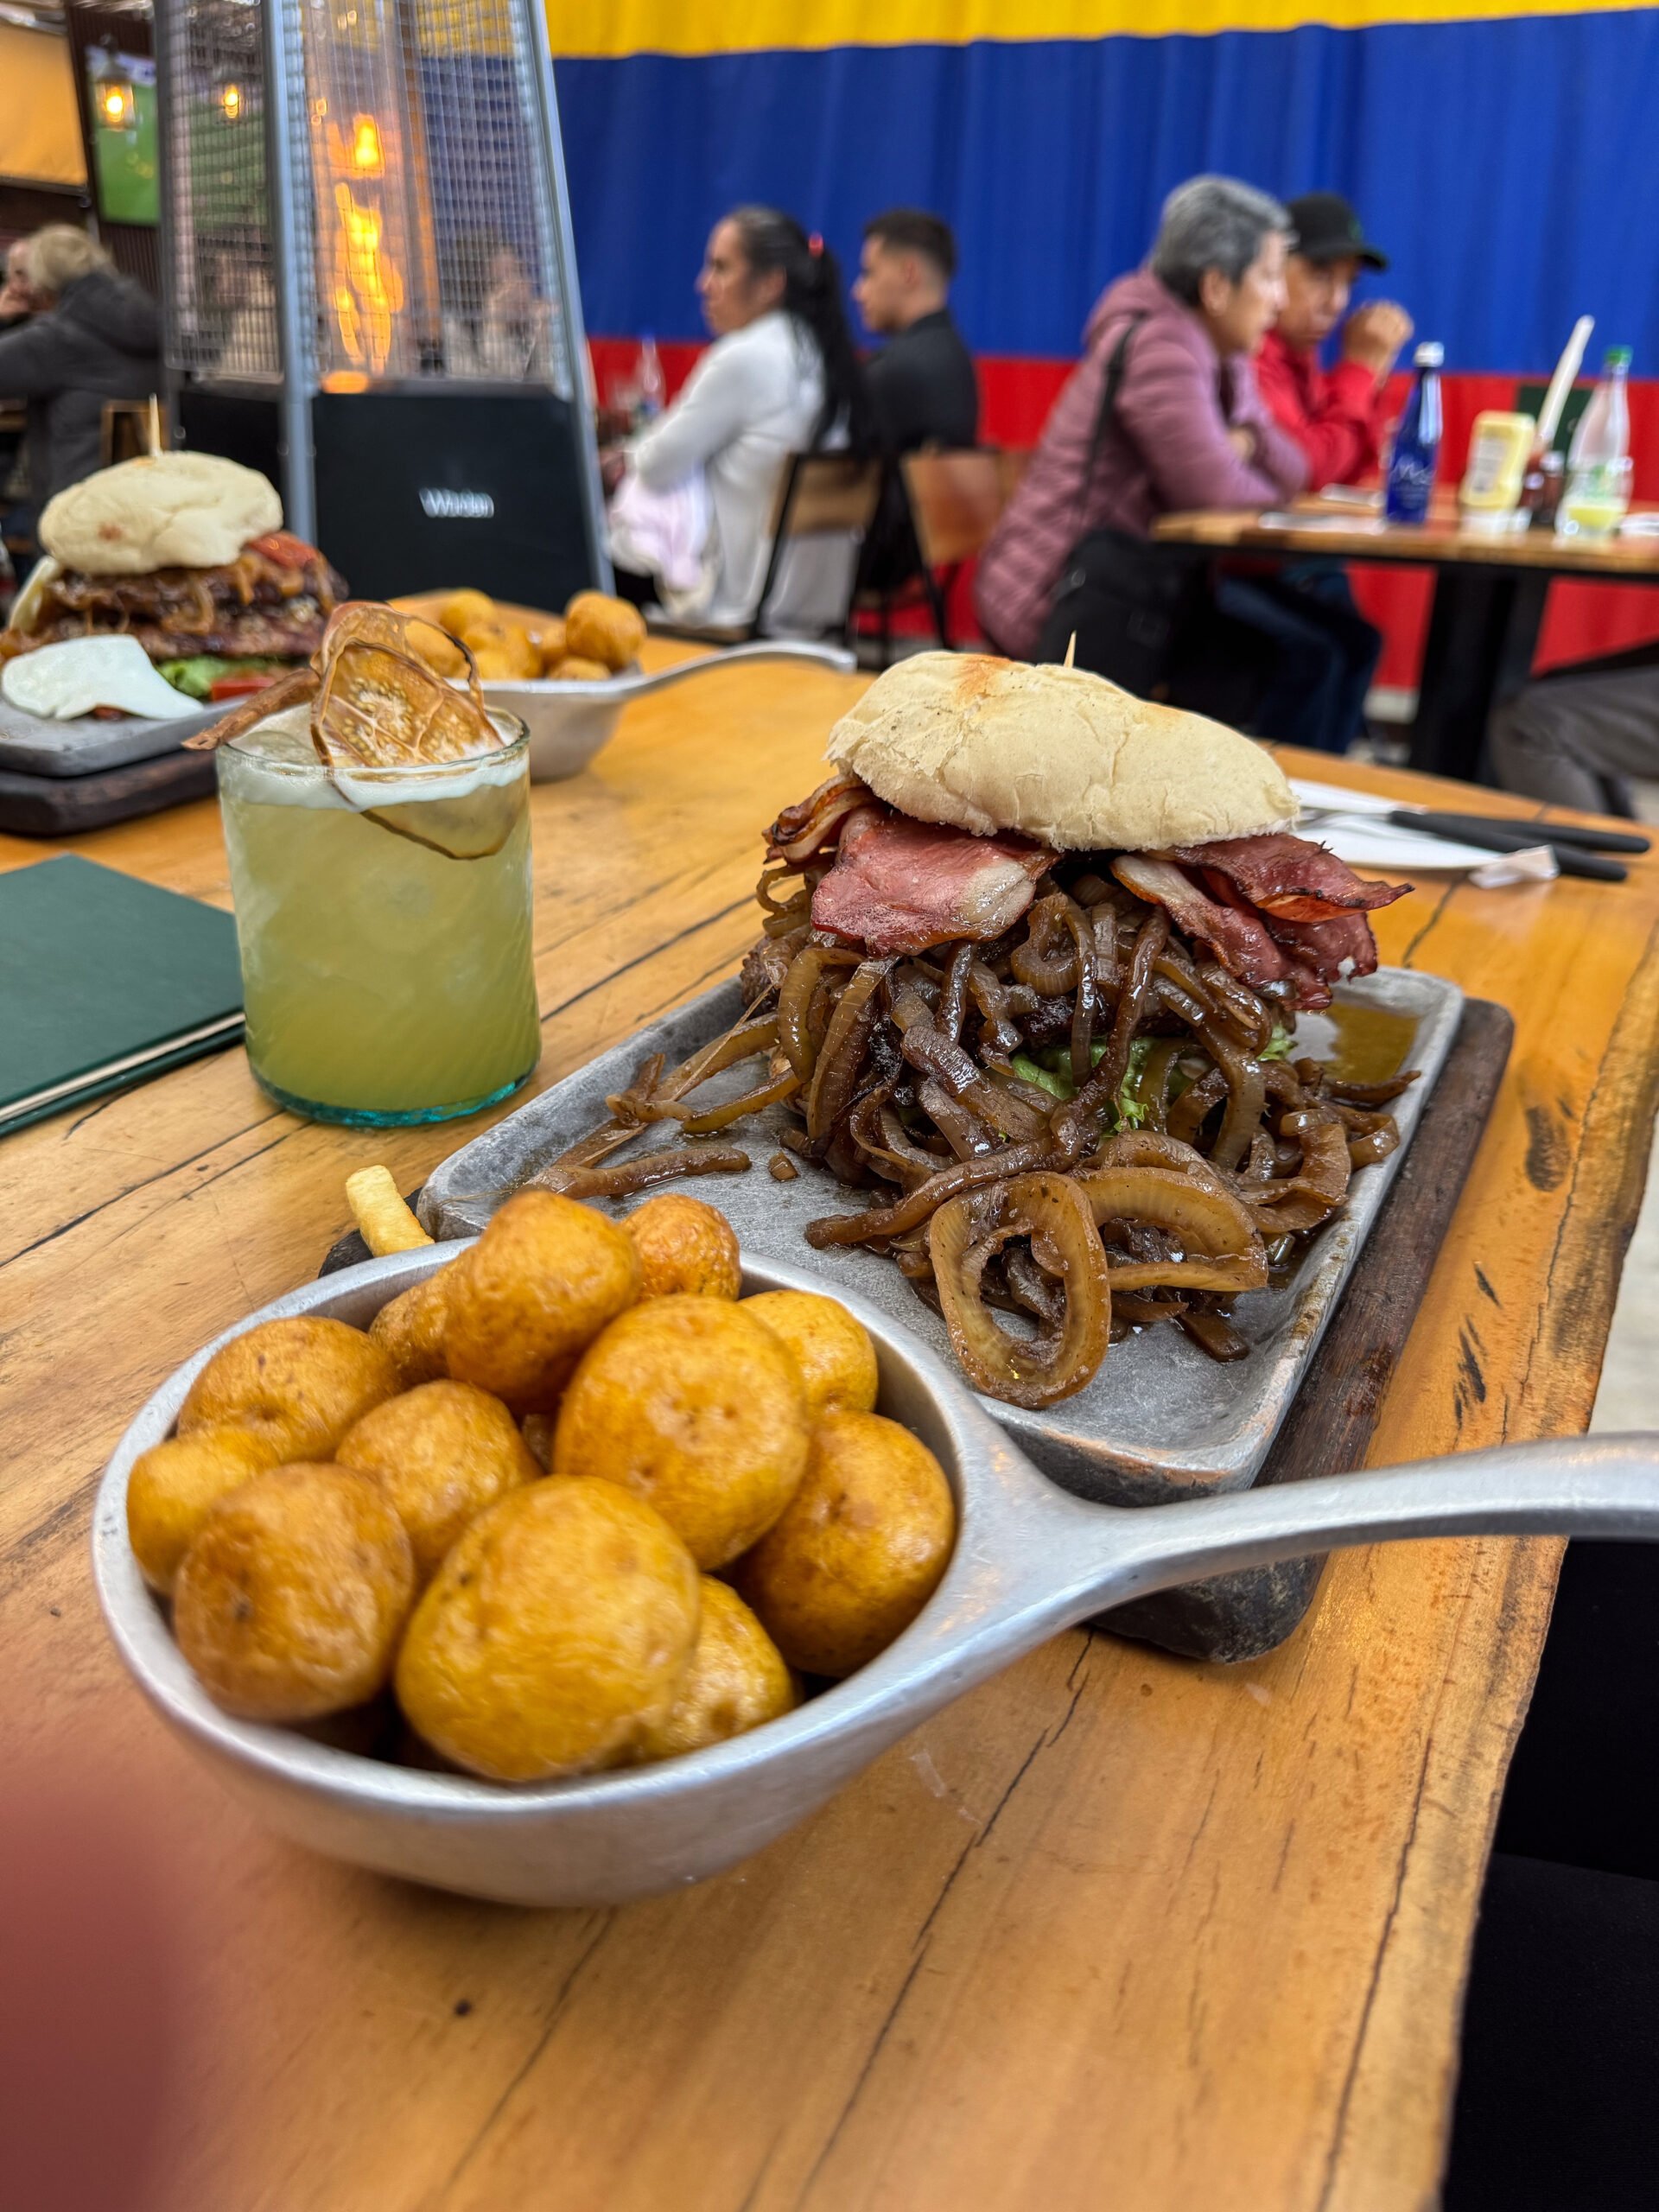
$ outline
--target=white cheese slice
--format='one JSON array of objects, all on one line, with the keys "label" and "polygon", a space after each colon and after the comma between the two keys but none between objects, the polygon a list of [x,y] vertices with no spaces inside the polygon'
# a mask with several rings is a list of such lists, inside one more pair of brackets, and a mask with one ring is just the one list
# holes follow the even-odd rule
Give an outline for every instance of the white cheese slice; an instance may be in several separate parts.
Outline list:
[{"label": "white cheese slice", "polygon": [[44,719],[68,721],[88,715],[96,708],[114,708],[146,719],[168,719],[199,710],[200,703],[163,681],[135,638],[124,635],[88,637],[46,645],[7,661],[0,671],[0,696],[15,708]]}]

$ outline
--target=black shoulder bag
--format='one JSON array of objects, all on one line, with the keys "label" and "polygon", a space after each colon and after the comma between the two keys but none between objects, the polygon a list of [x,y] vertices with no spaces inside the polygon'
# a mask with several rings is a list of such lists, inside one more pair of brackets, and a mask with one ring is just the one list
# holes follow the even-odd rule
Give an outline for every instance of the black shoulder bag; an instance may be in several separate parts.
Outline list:
[{"label": "black shoulder bag", "polygon": [[[1177,638],[1202,588],[1203,569],[1187,548],[1158,543],[1110,527],[1083,535],[1067,558],[1034,657],[1039,662],[1063,662],[1075,638],[1074,665],[1098,673],[1142,697],[1149,697],[1168,680]],[[1077,500],[1082,513],[1114,414],[1131,342],[1145,315],[1131,318],[1114,348],[1108,367]]]}]

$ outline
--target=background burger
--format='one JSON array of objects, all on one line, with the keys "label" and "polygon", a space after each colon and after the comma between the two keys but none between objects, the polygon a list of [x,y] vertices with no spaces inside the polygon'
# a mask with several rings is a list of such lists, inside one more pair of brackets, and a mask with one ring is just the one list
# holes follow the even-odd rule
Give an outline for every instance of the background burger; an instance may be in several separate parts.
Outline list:
[{"label": "background burger", "polygon": [[245,696],[309,657],[318,647],[329,612],[348,594],[346,583],[319,551],[283,530],[281,499],[264,475],[216,456],[181,451],[124,462],[73,486],[47,504],[39,528],[45,555],[20,593],[0,643],[0,661],[50,645],[91,637],[130,635],[174,688],[198,699],[217,701]]}]

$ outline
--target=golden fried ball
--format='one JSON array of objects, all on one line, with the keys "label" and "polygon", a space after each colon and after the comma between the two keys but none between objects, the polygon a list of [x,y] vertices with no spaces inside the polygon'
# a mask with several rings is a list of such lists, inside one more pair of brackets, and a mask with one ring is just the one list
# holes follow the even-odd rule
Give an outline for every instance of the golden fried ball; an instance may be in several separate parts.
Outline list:
[{"label": "golden fried ball", "polygon": [[475,1246],[452,1264],[445,1342],[450,1374],[501,1396],[516,1413],[553,1411],[580,1355],[604,1326],[638,1298],[641,1264],[633,1242],[604,1216],[560,1194],[525,1190],[510,1199],[493,1217]]},{"label": "golden fried ball", "polygon": [[363,1332],[334,1319],[309,1315],[264,1323],[238,1336],[213,1357],[192,1386],[176,1423],[181,1438],[204,1427],[231,1426],[251,1430],[271,1442],[271,1460],[327,1460],[349,1426],[399,1389],[399,1376],[387,1351]]},{"label": "golden fried ball", "polygon": [[435,673],[445,678],[461,677],[467,671],[466,656],[453,638],[435,625],[422,621],[410,630],[410,642],[423,663]]},{"label": "golden fried ball", "polygon": [[570,654],[601,662],[608,671],[621,671],[636,658],[647,632],[642,613],[630,602],[593,591],[577,594],[566,607],[567,649]]},{"label": "golden fried ball", "polygon": [[785,1290],[757,1294],[743,1301],[743,1309],[772,1330],[795,1355],[805,1384],[810,1416],[814,1421],[824,1413],[839,1410],[873,1411],[878,1396],[879,1376],[874,1344],[861,1323],[833,1298]]},{"label": "golden fried ball", "polygon": [[448,1371],[444,1344],[450,1268],[445,1266],[387,1302],[370,1323],[369,1337],[389,1355],[397,1370],[401,1388],[407,1389],[445,1376]]},{"label": "golden fried ball", "polygon": [[641,1297],[647,1298],[678,1293],[736,1300],[741,1289],[741,1259],[737,1237],[727,1218],[712,1205],[682,1192],[668,1192],[646,1198],[621,1224],[639,1250],[642,1265]]},{"label": "golden fried ball", "polygon": [[552,680],[563,682],[593,682],[607,680],[613,671],[606,663],[592,658],[569,653],[550,672]]},{"label": "golden fried ball", "polygon": [[436,619],[444,629],[459,637],[464,637],[468,629],[493,623],[498,620],[495,604],[489,596],[476,589],[466,588],[449,594],[439,607]]},{"label": "golden fried ball", "polygon": [[806,1464],[808,1431],[803,1384],[792,1357],[774,1335],[732,1301],[677,1294],[645,1301],[610,1325],[583,1356],[561,1404],[555,1434],[553,1476],[602,1476],[651,1502],[683,1538],[701,1567],[714,1569],[737,1557],[771,1527],[794,1493]]},{"label": "golden fried ball", "polygon": [[871,1412],[845,1411],[827,1414],[813,1429],[808,1469],[791,1503],[743,1565],[739,1585],[789,1663],[803,1672],[842,1678],[874,1659],[914,1619],[944,1574],[955,1536],[955,1505],[948,1481],[935,1456],[908,1430]]},{"label": "golden fried ball", "polygon": [[690,1554],[658,1513],[607,1482],[547,1480],[512,1492],[474,1522],[449,1554],[417,1606],[397,1663],[396,1692],[406,1716],[425,1740],[459,1766],[494,1779],[523,1783],[615,1764],[632,1756],[644,1731],[664,1722],[679,1696],[696,1642],[701,1581]]},{"label": "golden fried ball", "polygon": [[537,678],[541,675],[541,656],[522,625],[497,620],[471,624],[459,633],[474,653],[482,677],[486,658],[504,667],[506,674],[516,679]]},{"label": "golden fried ball", "polygon": [[126,1509],[130,1542],[144,1577],[153,1588],[164,1594],[171,1593],[181,1559],[216,1500],[276,1463],[281,1455],[270,1436],[246,1429],[211,1427],[167,1440],[147,1451],[135,1462],[129,1482]]},{"label": "golden fried ball", "polygon": [[503,645],[480,645],[474,647],[476,671],[480,683],[516,681],[519,679],[519,672],[515,656]]},{"label": "golden fried ball", "polygon": [[510,1491],[540,1478],[542,1472],[502,1401],[468,1383],[436,1379],[377,1407],[348,1431],[337,1448],[337,1461],[378,1480],[410,1535],[419,1581],[428,1580],[463,1530],[477,1515]]},{"label": "golden fried ball", "polygon": [[682,1755],[751,1730],[791,1710],[798,1701],[798,1687],[786,1663],[752,1611],[727,1583],[710,1576],[702,1580],[702,1614],[690,1669],[675,1706],[665,1720],[642,1732],[638,1755],[644,1761]]},{"label": "golden fried ball", "polygon": [[534,635],[533,639],[541,658],[543,676],[547,676],[554,671],[568,653],[567,626],[563,617],[556,616],[547,619]]},{"label": "golden fried ball", "polygon": [[410,1541],[383,1489],[367,1476],[334,1465],[303,1463],[270,1468],[212,1506],[179,1568],[173,1622],[180,1649],[213,1700],[232,1714],[272,1722],[299,1722],[344,1710],[374,1695],[386,1681],[416,1589]]}]

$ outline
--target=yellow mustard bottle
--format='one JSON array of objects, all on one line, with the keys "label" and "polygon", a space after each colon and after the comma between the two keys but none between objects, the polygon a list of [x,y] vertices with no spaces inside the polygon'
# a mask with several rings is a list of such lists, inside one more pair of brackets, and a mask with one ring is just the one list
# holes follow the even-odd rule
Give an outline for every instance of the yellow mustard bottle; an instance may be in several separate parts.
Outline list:
[{"label": "yellow mustard bottle", "polygon": [[1478,532],[1497,534],[1515,527],[1527,463],[1536,427],[1531,415],[1486,410],[1477,416],[1471,430],[1468,461],[1459,492],[1459,513],[1464,527]]}]

